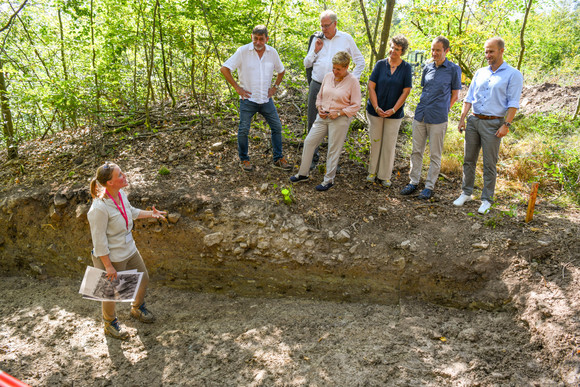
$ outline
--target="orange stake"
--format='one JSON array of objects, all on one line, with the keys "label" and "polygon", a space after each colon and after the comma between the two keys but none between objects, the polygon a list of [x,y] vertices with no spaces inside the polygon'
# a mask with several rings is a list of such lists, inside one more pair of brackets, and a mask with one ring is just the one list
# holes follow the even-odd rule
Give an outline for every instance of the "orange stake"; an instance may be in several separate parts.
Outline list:
[{"label": "orange stake", "polygon": [[531,189],[526,218],[525,221],[526,223],[532,220],[536,201],[539,184],[538,182],[534,182],[533,184],[532,182],[532,189]]}]

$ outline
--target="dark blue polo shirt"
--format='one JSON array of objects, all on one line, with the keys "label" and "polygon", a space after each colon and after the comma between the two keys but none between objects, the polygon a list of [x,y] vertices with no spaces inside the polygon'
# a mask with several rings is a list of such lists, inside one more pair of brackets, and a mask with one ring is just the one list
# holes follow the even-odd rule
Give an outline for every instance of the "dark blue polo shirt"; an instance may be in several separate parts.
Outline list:
[{"label": "dark blue polo shirt", "polygon": [[426,65],[422,74],[421,85],[423,89],[421,95],[419,104],[417,106],[414,119],[418,121],[423,121],[430,124],[440,124],[448,121],[449,108],[452,90],[461,90],[461,70],[459,66],[451,62],[446,58],[442,65],[438,67],[432,62]]},{"label": "dark blue polo shirt", "polygon": [[[398,66],[393,74],[391,74],[389,65],[387,59],[383,59],[378,61],[375,66],[369,79],[376,84],[375,90],[377,95],[377,102],[379,107],[386,111],[394,107],[394,106],[403,92],[403,88],[412,88],[412,67],[408,63],[404,61]],[[388,118],[395,119],[399,119],[404,117],[404,104],[397,112]],[[369,98],[366,109],[369,114],[378,117]]]}]

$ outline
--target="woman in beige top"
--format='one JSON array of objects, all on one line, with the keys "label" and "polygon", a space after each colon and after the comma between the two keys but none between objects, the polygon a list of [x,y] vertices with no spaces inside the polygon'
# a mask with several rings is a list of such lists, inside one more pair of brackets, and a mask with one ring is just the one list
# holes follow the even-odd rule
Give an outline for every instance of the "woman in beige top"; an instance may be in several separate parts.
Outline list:
[{"label": "woman in beige top", "polygon": [[[117,280],[117,271],[136,269],[143,274],[142,280],[131,309],[130,316],[142,322],[152,323],[155,319],[152,313],[145,307],[144,298],[149,277],[145,265],[132,237],[133,219],[154,218],[164,219],[166,212],[156,210],[154,206],[152,211],[146,211],[135,208],[131,205],[122,189],[128,185],[126,176],[116,164],[107,162],[96,170],[96,174],[90,185],[90,192],[93,198],[92,204],[87,216],[90,226],[93,245],[92,258],[94,267],[104,270],[108,280],[113,281]],[[114,301],[103,301],[102,306],[105,334],[121,340],[128,338],[128,333],[120,328],[116,315]]]},{"label": "woman in beige top", "polygon": [[298,174],[290,177],[290,181],[294,183],[307,180],[314,152],[324,137],[328,134],[328,147],[326,165],[326,172],[323,182],[315,187],[317,191],[325,191],[333,186],[340,154],[345,141],[351,119],[357,113],[361,106],[361,94],[359,82],[348,70],[350,62],[350,55],[343,50],[334,55],[332,60],[333,66],[332,72],[325,75],[316,102],[318,113],[317,117],[310,131],[305,140],[300,168]]}]

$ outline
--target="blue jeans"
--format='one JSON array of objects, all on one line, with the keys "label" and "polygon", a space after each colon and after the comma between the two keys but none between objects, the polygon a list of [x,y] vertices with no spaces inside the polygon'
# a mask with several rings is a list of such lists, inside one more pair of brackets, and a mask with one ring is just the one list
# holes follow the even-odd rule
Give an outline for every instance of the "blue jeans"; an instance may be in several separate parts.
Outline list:
[{"label": "blue jeans", "polygon": [[256,113],[260,113],[266,120],[271,130],[271,139],[273,151],[273,158],[275,162],[283,157],[282,148],[282,126],[275,106],[271,97],[268,102],[263,104],[259,104],[245,99],[240,99],[240,118],[238,134],[238,150],[239,156],[241,161],[249,160],[248,151],[248,135],[252,119]]}]

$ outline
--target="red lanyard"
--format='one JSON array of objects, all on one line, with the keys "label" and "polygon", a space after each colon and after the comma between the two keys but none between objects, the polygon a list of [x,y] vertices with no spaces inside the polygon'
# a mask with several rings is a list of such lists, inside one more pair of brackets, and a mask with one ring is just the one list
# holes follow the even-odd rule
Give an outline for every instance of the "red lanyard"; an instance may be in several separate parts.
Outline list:
[{"label": "red lanyard", "polygon": [[106,191],[107,195],[111,198],[119,210],[126,223],[127,230],[129,230],[128,219],[127,213],[121,196],[119,191],[119,194],[118,192],[119,200],[123,208],[123,210],[121,210],[121,209],[115,200],[110,194],[107,189]]}]

